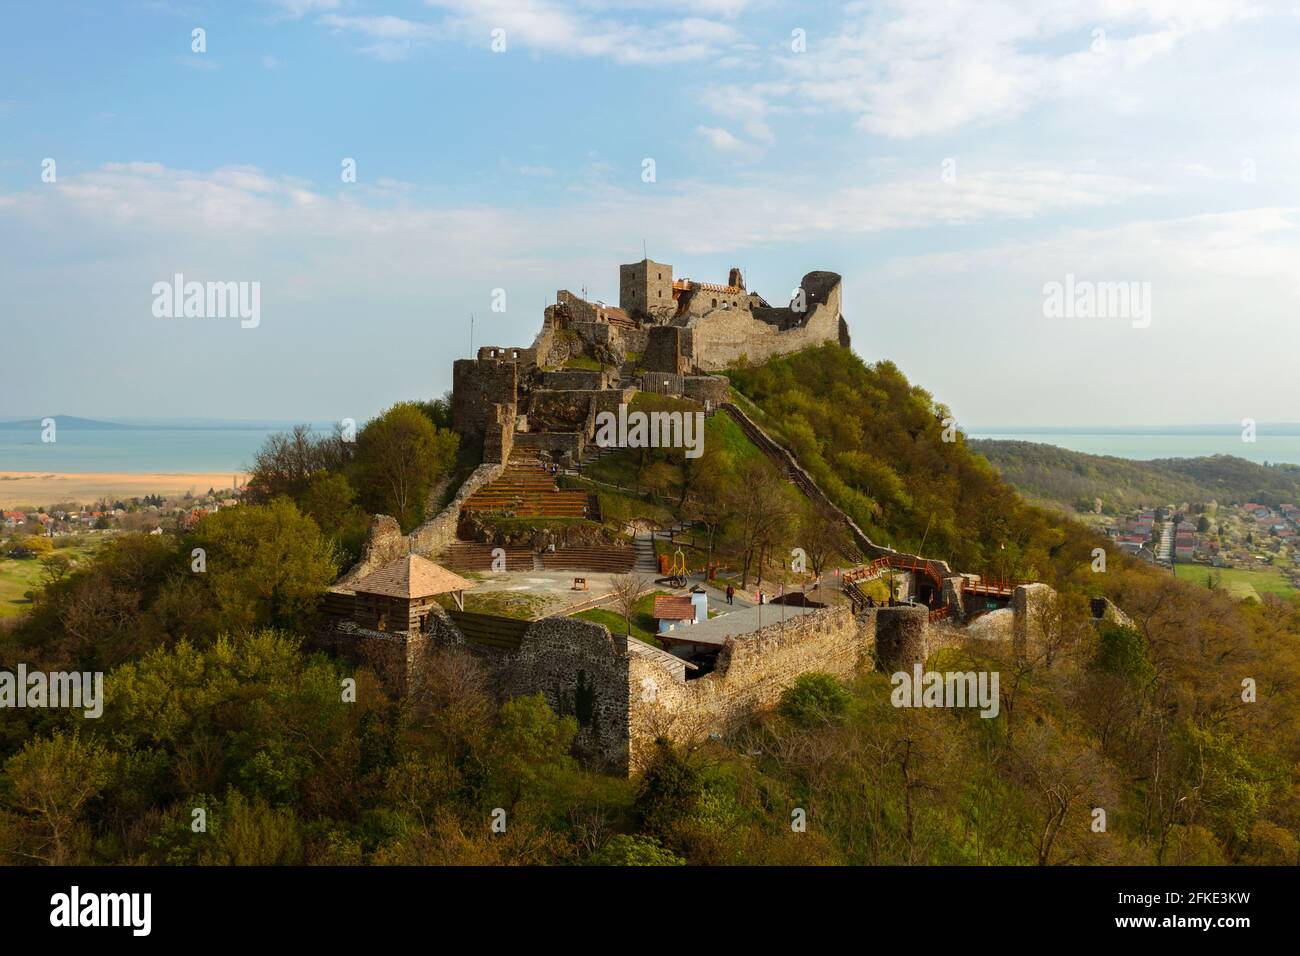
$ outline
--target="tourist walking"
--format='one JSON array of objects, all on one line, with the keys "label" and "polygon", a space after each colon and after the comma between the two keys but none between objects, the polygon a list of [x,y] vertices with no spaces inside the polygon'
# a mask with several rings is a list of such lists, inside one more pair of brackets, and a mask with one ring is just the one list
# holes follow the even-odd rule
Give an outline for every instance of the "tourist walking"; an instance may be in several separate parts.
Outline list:
[{"label": "tourist walking", "polygon": [[733,605],[734,601],[734,587],[729,583],[726,589],[726,603],[729,605]]}]

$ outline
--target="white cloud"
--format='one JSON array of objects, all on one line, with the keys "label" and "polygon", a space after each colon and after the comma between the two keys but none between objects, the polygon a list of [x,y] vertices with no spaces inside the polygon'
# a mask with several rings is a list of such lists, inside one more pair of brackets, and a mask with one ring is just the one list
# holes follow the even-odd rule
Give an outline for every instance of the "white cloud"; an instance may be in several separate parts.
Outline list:
[{"label": "white cloud", "polygon": [[[726,184],[688,181],[630,190],[607,185],[597,170],[563,206],[563,216],[543,203],[509,209],[470,203],[448,209],[420,205],[421,191],[403,183],[357,184],[328,189],[241,165],[204,172],[174,169],[156,163],[108,164],[90,173],[60,176],[58,184],[1,196],[27,215],[26,227],[46,231],[57,245],[59,236],[87,236],[132,235],[166,253],[180,241],[197,249],[225,247],[232,228],[249,243],[296,249],[293,261],[334,243],[353,251],[356,236],[373,237],[377,259],[410,266],[409,279],[423,281],[434,249],[449,272],[478,268],[474,260],[488,250],[494,263],[535,260],[537,234],[558,249],[608,249],[626,242],[626,222],[642,223],[656,245],[692,252],[726,251],[761,243],[788,243],[929,227],[1031,218],[1056,211],[1104,206],[1155,192],[1154,187],[1116,176],[1029,168],[998,172],[963,172],[955,183],[942,183],[938,166],[926,175],[902,176],[861,187],[773,176]],[[700,209],[729,209],[726,217],[700,217]],[[529,167],[527,173],[545,177],[550,167]]]},{"label": "white cloud", "polygon": [[[645,23],[608,16],[599,6],[567,5],[549,0],[426,0],[428,5],[445,13],[444,28],[468,43],[488,46],[493,29],[504,29],[508,52],[514,46],[565,56],[606,58],[623,64],[662,65],[694,61],[715,56],[738,36],[734,28],[726,23],[697,16],[681,18],[657,18]],[[742,3],[712,3],[691,7],[698,12],[723,11],[731,15],[744,8]]]},{"label": "white cloud", "polygon": [[732,152],[742,150],[746,148],[745,144],[726,129],[718,127],[701,126],[697,126],[697,130],[713,148],[723,152]]},{"label": "white cloud", "polygon": [[283,16],[290,18],[297,19],[309,14],[340,9],[342,0],[268,0]]},{"label": "white cloud", "polygon": [[1143,4],[1112,0],[1080,0],[1048,4],[1001,1],[955,5],[947,0],[890,0],[881,4],[851,6],[850,18],[835,36],[809,35],[807,53],[782,56],[775,61],[787,84],[789,102],[804,109],[841,111],[855,115],[862,129],[899,140],[943,133],[971,124],[1013,118],[1041,101],[1111,86],[1195,33],[1211,31],[1257,12],[1248,0],[1154,0]]},{"label": "white cloud", "polygon": [[385,61],[394,61],[404,59],[417,47],[439,38],[439,32],[435,27],[390,15],[374,16],[349,16],[333,14],[326,14],[317,21],[337,33],[355,34],[363,38],[364,44],[359,48],[363,53]]},{"label": "white cloud", "polygon": [[[230,360],[249,365],[249,376],[293,377],[304,403],[338,401],[327,382],[354,361],[399,366],[417,394],[432,355],[462,348],[460,317],[485,304],[493,287],[510,287],[513,311],[482,334],[502,344],[526,340],[534,332],[541,299],[555,288],[593,280],[597,296],[614,292],[613,264],[639,255],[641,237],[683,266],[698,256],[777,244],[791,261],[808,256],[798,243],[828,241],[841,250],[816,263],[845,273],[849,321],[870,332],[865,357],[889,356],[968,415],[1018,408],[1017,388],[1055,388],[1040,414],[1126,421],[1123,409],[1086,404],[1119,356],[1174,348],[1180,372],[1208,385],[1204,402],[1219,401],[1228,387],[1239,400],[1255,399],[1260,420],[1278,417],[1294,381],[1283,374],[1294,352],[1291,304],[1300,299],[1300,210],[1287,206],[1134,223],[1102,229],[1060,229],[1031,242],[969,227],[1109,206],[1156,195],[1156,186],[1087,170],[961,170],[955,183],[942,183],[939,168],[910,176],[901,164],[886,164],[888,179],[860,186],[770,175],[721,184],[691,181],[621,189],[595,177],[563,201],[506,208],[466,201],[451,207],[430,205],[425,189],[405,182],[314,185],[245,166],[193,172],[139,161],[61,175],[58,183],[0,195],[0,241],[15,251],[0,264],[0,278],[21,320],[42,323],[59,335],[81,334],[66,316],[92,315],[144,350],[240,348],[238,359],[184,364],[149,381],[159,400],[176,388],[200,398],[229,387]],[[198,280],[259,280],[268,317],[256,334],[239,332],[226,344],[224,327],[150,324],[147,293],[152,284],[179,271]],[[1124,324],[1103,328],[1048,326],[1041,321],[1041,284],[1068,272],[1099,281],[1152,281],[1156,314],[1147,340]],[[854,249],[853,238],[927,228],[968,250],[899,258],[871,269]],[[1261,376],[1216,377],[1219,342],[1273,342]],[[960,356],[1014,354],[1025,368],[995,385]],[[1115,401],[1151,400],[1144,418],[1171,419],[1171,407],[1133,382]],[[379,404],[393,399],[390,386],[363,384],[347,400]],[[293,353],[300,343],[320,339],[349,360]],[[388,342],[415,336],[421,347],[398,356]],[[783,289],[759,289],[778,299]]]}]

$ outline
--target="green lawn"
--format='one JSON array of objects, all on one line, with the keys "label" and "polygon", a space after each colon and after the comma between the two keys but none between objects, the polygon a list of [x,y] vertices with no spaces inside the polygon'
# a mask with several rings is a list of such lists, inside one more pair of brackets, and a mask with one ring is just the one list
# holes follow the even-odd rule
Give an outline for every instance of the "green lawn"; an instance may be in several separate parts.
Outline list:
[{"label": "green lawn", "polygon": [[[464,611],[523,620],[536,620],[545,610],[547,601],[543,596],[509,591],[469,591],[463,595]],[[450,594],[437,596],[436,602],[448,610],[455,609],[454,600]]]},{"label": "green lawn", "polygon": [[[15,616],[25,612],[31,605],[23,596],[26,591],[40,589],[44,583],[41,564],[39,558],[16,559],[0,556],[0,617]],[[54,553],[66,554],[75,561],[83,560],[102,544],[103,539],[95,539],[92,544],[58,549]]]},{"label": "green lawn", "polygon": [[1279,570],[1250,570],[1230,568],[1217,569],[1199,565],[1175,564],[1176,576],[1204,586],[1208,576],[1218,575],[1219,585],[1229,590],[1237,599],[1253,598],[1258,601],[1264,593],[1289,596],[1296,592]]},{"label": "green lawn", "polygon": [[26,591],[38,589],[42,586],[40,561],[35,558],[16,560],[5,557],[0,559],[0,617],[13,616],[22,613],[31,604],[22,596]]},{"label": "green lawn", "polygon": [[[632,636],[654,647],[661,646],[655,637],[656,623],[652,613],[655,595],[667,593],[655,590],[637,601],[631,621]],[[604,625],[613,633],[624,633],[626,628],[622,614],[615,610],[601,607],[578,612],[571,616]]]}]

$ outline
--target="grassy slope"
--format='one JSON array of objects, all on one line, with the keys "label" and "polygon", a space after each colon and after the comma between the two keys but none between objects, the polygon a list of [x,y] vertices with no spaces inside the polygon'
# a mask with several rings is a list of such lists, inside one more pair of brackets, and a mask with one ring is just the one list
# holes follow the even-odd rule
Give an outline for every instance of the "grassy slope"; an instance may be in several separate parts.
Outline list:
[{"label": "grassy slope", "polygon": [[[655,637],[656,623],[652,613],[655,596],[667,592],[655,590],[644,596],[637,601],[631,621],[632,636],[655,647],[661,646]],[[611,608],[602,607],[579,612],[572,616],[604,625],[613,633],[623,633],[626,628],[622,614]]]},{"label": "grassy slope", "polygon": [[[681,471],[679,463],[664,461],[655,473],[655,480],[648,482],[643,479],[640,452],[632,449],[621,449],[584,467],[583,475],[602,485],[571,478],[561,479],[562,487],[587,487],[598,494],[605,524],[620,528],[635,519],[646,519],[663,527],[677,521],[676,504],[680,491]],[[733,463],[738,465],[751,458],[761,458],[761,452],[748,440],[735,422],[723,412],[706,418],[703,448],[706,455],[719,450],[729,454]],[[695,411],[700,407],[694,402],[639,393],[630,406],[631,410]],[[633,491],[625,492],[606,486],[613,485]]]}]

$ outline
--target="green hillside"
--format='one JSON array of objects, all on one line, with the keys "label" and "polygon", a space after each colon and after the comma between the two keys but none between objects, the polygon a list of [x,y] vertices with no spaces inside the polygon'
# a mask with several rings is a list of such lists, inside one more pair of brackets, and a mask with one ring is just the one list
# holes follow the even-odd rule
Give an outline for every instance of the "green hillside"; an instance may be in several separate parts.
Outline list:
[{"label": "green hillside", "polygon": [[1117,514],[1142,506],[1215,500],[1223,504],[1253,501],[1276,507],[1279,503],[1300,501],[1300,466],[1285,464],[1262,465],[1232,456],[1162,459],[1143,461],[1081,453],[1044,444],[1022,441],[972,440],[967,446],[990,461],[1008,482],[1029,497],[1075,508],[1092,510],[1094,499],[1100,498],[1106,511]]},{"label": "green hillside", "polygon": [[734,388],[752,402],[760,424],[794,453],[822,488],[877,542],[947,560],[959,569],[1012,577],[1055,580],[1061,567],[1076,566],[1083,540],[1071,540],[1059,521],[1026,504],[982,457],[972,453],[962,434],[943,426],[950,412],[927,391],[909,382],[891,361],[868,365],[850,351],[831,344],[774,360],[762,366],[729,372]]}]

